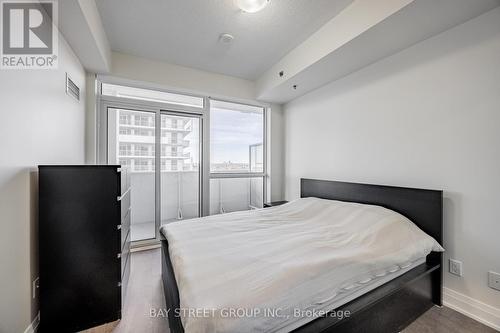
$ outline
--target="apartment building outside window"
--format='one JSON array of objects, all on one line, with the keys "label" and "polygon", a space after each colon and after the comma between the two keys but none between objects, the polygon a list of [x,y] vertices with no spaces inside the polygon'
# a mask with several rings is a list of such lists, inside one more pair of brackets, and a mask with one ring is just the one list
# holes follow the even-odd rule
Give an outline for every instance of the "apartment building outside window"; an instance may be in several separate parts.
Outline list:
[{"label": "apartment building outside window", "polygon": [[[148,163],[144,162],[144,157],[155,157],[155,152],[154,129],[145,129],[140,127],[154,127],[154,114],[148,115],[133,115],[134,111],[124,110],[119,110],[118,135],[119,148],[118,157],[121,162],[126,162],[133,172],[154,172],[155,163],[152,160]],[[189,137],[193,128],[189,120],[170,119],[166,117],[162,119],[162,137],[168,138],[161,145],[161,171],[195,170],[198,169],[198,165],[193,165],[191,159],[189,148],[191,144]],[[179,158],[179,160],[173,160],[168,163],[162,161],[171,158]],[[130,119],[134,119],[133,123]]]},{"label": "apartment building outside window", "polygon": [[133,147],[135,147],[135,156],[153,156],[155,155],[150,154],[150,148],[153,148],[152,145],[138,144],[137,144]]},{"label": "apartment building outside window", "polygon": [[149,164],[147,160],[134,160],[133,162],[134,170],[139,171],[148,171],[149,169]]},{"label": "apartment building outside window", "polygon": [[119,157],[128,156],[132,155],[132,145],[130,144],[124,143],[120,143],[119,148]]},{"label": "apartment building outside window", "polygon": [[119,121],[121,125],[130,125],[131,123],[131,116],[128,114],[124,114],[120,115]]}]

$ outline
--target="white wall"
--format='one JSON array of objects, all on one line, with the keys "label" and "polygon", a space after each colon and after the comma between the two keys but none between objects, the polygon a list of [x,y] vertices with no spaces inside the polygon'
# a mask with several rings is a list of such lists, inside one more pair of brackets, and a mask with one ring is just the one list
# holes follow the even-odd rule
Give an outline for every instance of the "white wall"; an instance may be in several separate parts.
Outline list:
[{"label": "white wall", "polygon": [[97,97],[97,89],[96,74],[86,72],[85,83],[86,95],[84,95],[86,105],[85,130],[85,160],[86,164],[97,164],[97,116],[98,112]]},{"label": "white wall", "polygon": [[445,273],[445,287],[490,305],[492,313],[498,314],[496,323],[500,325],[500,292],[487,287],[487,271],[492,270],[500,273],[500,212],[498,208],[500,198],[500,7],[481,16],[319,89],[285,105],[285,131],[286,199],[299,197],[299,178],[304,177],[395,185],[445,190],[444,208],[446,260],[450,257],[463,261],[465,275],[461,278]]},{"label": "white wall", "polygon": [[[85,88],[85,73],[79,62],[61,36],[59,42],[59,70],[0,70],[0,197],[0,332],[24,332],[37,313],[37,304],[31,298],[31,280],[38,275],[37,258],[37,180],[36,173],[38,164],[71,164],[84,162]],[[65,79],[66,71],[81,89],[82,100],[78,102],[65,94]]]},{"label": "white wall", "polygon": [[271,186],[270,201],[278,201],[283,200],[284,196],[284,120],[284,114],[282,105],[272,104],[270,108],[270,128],[268,134],[268,140],[270,140],[270,154],[268,158],[270,158],[270,166]]},{"label": "white wall", "polygon": [[110,71],[111,67],[111,51],[108,39],[103,27],[99,12],[96,5],[95,0],[73,0],[69,1],[58,1],[59,17],[58,27],[71,47],[77,55],[80,61],[87,71],[97,73],[106,73]]}]

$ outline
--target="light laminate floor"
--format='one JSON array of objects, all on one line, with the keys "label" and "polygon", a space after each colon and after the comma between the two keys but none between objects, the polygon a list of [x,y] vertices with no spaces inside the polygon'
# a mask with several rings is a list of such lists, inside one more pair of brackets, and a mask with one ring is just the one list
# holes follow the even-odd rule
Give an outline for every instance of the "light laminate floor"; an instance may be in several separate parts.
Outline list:
[{"label": "light laminate floor", "polygon": [[[88,333],[127,333],[132,332],[151,333],[169,332],[167,319],[160,316],[151,316],[151,311],[158,313],[158,309],[165,309],[165,304],[161,279],[160,249],[132,253],[132,265],[127,297],[123,312],[123,320],[101,326],[83,332]],[[451,309],[444,307],[440,308],[434,307],[428,311],[403,331],[403,333],[491,333],[496,331]]]}]

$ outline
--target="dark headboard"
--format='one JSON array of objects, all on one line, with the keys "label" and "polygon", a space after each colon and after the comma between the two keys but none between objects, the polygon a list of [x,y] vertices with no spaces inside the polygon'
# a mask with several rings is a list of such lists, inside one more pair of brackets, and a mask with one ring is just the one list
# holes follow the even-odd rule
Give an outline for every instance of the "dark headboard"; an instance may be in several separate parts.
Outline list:
[{"label": "dark headboard", "polygon": [[433,190],[410,188],[376,185],[331,181],[308,179],[301,179],[301,198],[314,197],[326,199],[377,205],[393,210],[407,217],[426,233],[434,238],[442,245],[443,241],[443,225],[442,202],[443,192],[438,190]]}]

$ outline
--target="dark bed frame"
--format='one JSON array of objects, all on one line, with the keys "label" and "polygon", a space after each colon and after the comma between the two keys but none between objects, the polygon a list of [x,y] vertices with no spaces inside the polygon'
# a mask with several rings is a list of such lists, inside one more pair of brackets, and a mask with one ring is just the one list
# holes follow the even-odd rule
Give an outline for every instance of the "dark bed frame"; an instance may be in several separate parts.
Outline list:
[{"label": "dark bed frame", "polygon": [[[434,305],[442,306],[442,253],[433,252],[426,257],[426,262],[375,289],[332,311],[349,311],[350,316],[342,319],[334,316],[320,317],[298,328],[294,332],[308,333],[329,332],[376,332],[387,333],[400,331]],[[388,186],[307,179],[301,179],[301,197],[314,197],[326,199],[377,205],[396,211],[407,217],[429,235],[442,244],[442,191]],[[179,295],[168,251],[168,242],[162,239],[162,278],[167,308],[171,310],[168,317],[171,333],[184,333],[180,317],[174,315],[174,309],[179,308]]]}]

